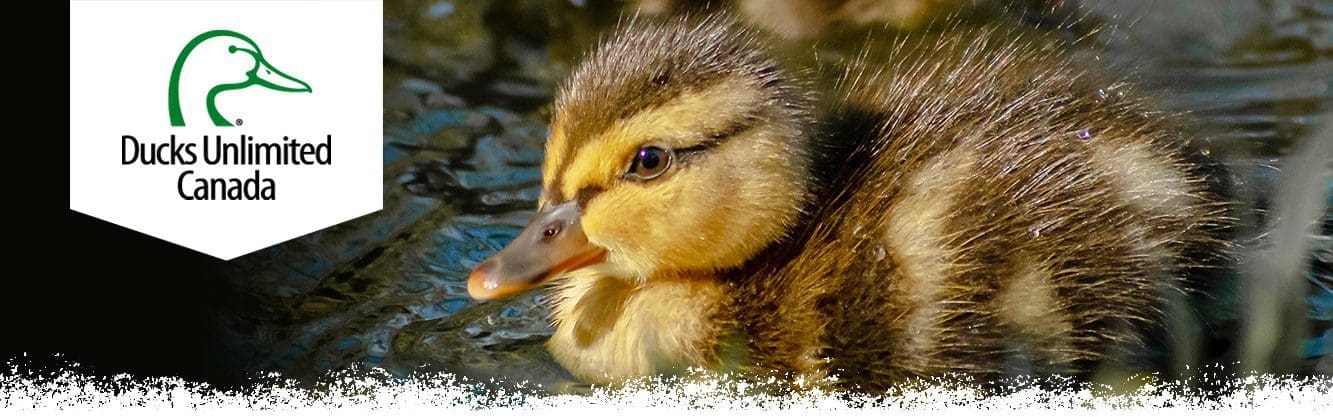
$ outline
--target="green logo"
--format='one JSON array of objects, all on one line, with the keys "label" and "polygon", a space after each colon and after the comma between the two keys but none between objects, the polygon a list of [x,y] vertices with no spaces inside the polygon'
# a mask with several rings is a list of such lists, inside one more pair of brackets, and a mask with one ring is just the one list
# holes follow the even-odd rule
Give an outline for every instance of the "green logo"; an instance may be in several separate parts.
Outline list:
[{"label": "green logo", "polygon": [[[233,122],[221,114],[216,107],[215,98],[222,92],[243,89],[256,84],[272,90],[287,92],[312,92],[311,87],[305,82],[279,71],[266,60],[257,44],[245,35],[229,30],[211,30],[195,37],[180,51],[173,68],[168,91],[168,103],[171,126],[185,126],[185,121],[182,109],[182,73],[190,58],[206,54],[212,54],[197,71],[192,67],[191,74],[197,73],[206,76],[205,84],[196,87],[207,90],[202,103],[187,102],[186,106],[205,106],[208,115],[215,126],[234,126]],[[187,98],[193,93],[203,93],[186,91]]]}]

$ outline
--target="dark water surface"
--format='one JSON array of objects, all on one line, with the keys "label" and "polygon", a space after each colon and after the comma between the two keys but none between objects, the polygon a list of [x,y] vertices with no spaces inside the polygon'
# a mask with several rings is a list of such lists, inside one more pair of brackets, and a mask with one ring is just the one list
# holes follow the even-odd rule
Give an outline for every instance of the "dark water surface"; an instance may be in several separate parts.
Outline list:
[{"label": "dark water surface", "polygon": [[[469,269],[512,239],[531,214],[537,197],[548,104],[559,81],[582,50],[621,13],[615,7],[556,1],[474,2],[433,1],[386,1],[385,52],[384,210],[247,256],[229,263],[227,305],[236,306],[221,317],[226,367],[240,375],[269,370],[300,379],[359,365],[381,368],[400,375],[421,371],[447,371],[475,377],[517,377],[551,385],[570,381],[568,374],[552,361],[541,345],[550,332],[540,294],[530,293],[505,302],[475,303],[466,296],[465,282]],[[1127,0],[1086,5],[1087,20],[1112,27],[1079,44],[1080,54],[1109,67],[1134,67],[1139,88],[1153,93],[1168,109],[1192,112],[1211,141],[1209,152],[1237,170],[1246,207],[1258,214],[1287,154],[1327,116],[1333,91],[1333,4],[1321,1],[1248,0],[1178,1]],[[1330,215],[1325,215],[1323,234],[1310,236],[1316,259],[1308,276],[1312,335],[1302,345],[1305,368],[1333,372],[1326,356],[1333,347],[1333,244]],[[1026,11],[995,16],[1035,26],[1059,20],[1058,12]],[[835,54],[839,45],[823,45]]]}]

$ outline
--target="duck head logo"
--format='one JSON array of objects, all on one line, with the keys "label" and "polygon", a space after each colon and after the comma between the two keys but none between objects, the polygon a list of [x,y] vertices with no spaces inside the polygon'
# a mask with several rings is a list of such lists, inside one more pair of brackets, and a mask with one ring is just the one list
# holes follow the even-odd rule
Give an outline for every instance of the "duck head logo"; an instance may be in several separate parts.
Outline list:
[{"label": "duck head logo", "polygon": [[310,85],[277,69],[265,57],[256,43],[245,35],[231,30],[212,30],[198,35],[188,42],[178,55],[172,70],[168,92],[168,104],[171,126],[186,126],[186,115],[199,120],[205,112],[213,126],[233,126],[243,122],[239,119],[231,119],[221,114],[216,105],[216,98],[220,93],[256,86],[283,92],[312,92]]}]

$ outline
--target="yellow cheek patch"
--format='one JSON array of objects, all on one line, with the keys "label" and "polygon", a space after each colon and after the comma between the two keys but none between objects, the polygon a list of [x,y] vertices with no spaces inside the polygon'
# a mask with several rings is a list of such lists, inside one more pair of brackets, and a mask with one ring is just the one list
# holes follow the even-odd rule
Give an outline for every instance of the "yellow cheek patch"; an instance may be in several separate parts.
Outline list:
[{"label": "yellow cheek patch", "polygon": [[661,261],[681,266],[681,261],[674,260],[669,250],[682,236],[681,230],[689,230],[691,235],[701,232],[695,225],[701,217],[690,205],[680,204],[682,200],[678,196],[689,184],[683,184],[682,177],[678,177],[650,188],[634,184],[626,184],[603,193],[589,203],[582,218],[584,230],[591,242],[609,250],[609,262],[619,267],[626,276],[642,277],[649,276]]}]

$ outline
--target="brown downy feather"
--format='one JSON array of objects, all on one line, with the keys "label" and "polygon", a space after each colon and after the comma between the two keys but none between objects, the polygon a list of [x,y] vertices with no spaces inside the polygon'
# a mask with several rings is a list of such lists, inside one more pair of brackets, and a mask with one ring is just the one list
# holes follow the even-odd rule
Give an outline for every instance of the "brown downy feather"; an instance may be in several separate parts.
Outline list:
[{"label": "brown downy feather", "polygon": [[1225,226],[1224,206],[1187,156],[1189,140],[1177,133],[1167,117],[1127,94],[1128,87],[1087,74],[1052,47],[1004,40],[991,30],[959,30],[920,50],[898,44],[886,63],[856,62],[843,78],[832,109],[822,120],[829,180],[813,208],[805,232],[735,278],[737,322],[743,324],[759,366],[815,376],[836,375],[842,385],[877,390],[912,377],[961,374],[986,380],[1019,370],[1080,376],[1135,343],[1143,329],[1160,324],[1164,291],[1181,291],[1182,271],[1197,266],[1184,254],[1217,253],[1224,245],[1213,232]]}]

